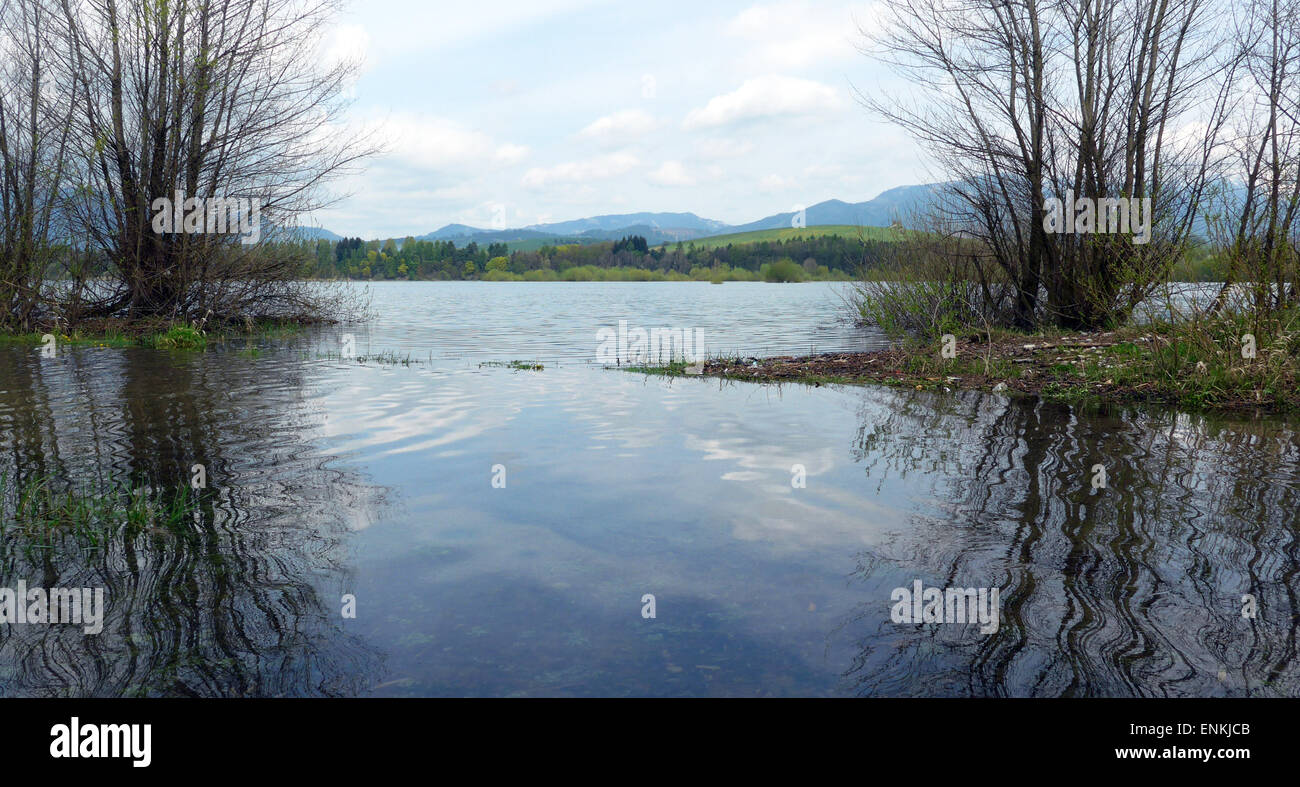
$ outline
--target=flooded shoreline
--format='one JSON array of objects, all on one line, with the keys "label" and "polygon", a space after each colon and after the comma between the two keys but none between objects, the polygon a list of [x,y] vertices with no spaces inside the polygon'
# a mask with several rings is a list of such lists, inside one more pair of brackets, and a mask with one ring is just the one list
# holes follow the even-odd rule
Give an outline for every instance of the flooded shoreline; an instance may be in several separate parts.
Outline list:
[{"label": "flooded shoreline", "polygon": [[[1277,696],[1295,693],[1300,435],[1287,416],[1205,416],[1128,405],[1085,408],[1027,397],[880,387],[776,386],[625,374],[593,363],[599,329],[627,319],[638,325],[700,327],[711,341],[753,354],[763,347],[850,349],[873,341],[848,329],[836,347],[823,327],[835,324],[834,292],[760,285],[708,325],[696,325],[674,291],[578,284],[536,300],[525,286],[479,298],[465,285],[425,284],[376,291],[380,317],[370,325],[256,340],[257,355],[235,346],[189,354],[134,348],[74,348],[52,360],[28,348],[0,347],[0,471],[85,485],[113,481],[158,490],[192,483],[194,465],[204,466],[206,485],[182,530],[123,530],[94,550],[72,540],[34,551],[6,532],[0,586],[105,587],[102,634],[54,625],[0,629],[0,694],[19,696]],[[895,623],[891,593],[919,581],[928,589],[998,589],[998,630],[957,622]],[[418,357],[422,364],[362,364],[337,356],[348,332],[360,353]],[[539,360],[542,370],[510,366],[514,360]],[[1255,598],[1254,617],[1243,617],[1244,595]],[[643,617],[645,595],[654,596],[654,617]]]}]

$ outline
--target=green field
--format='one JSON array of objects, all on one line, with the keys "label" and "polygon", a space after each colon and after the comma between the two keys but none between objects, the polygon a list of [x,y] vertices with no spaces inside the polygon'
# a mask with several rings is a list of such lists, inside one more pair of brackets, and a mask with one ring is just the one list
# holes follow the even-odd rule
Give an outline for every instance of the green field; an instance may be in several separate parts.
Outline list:
[{"label": "green field", "polygon": [[[538,238],[516,241],[505,241],[508,251],[512,253],[517,251],[534,252],[545,246],[582,245],[590,245],[605,241],[577,238],[562,238],[549,237],[545,238]],[[465,245],[465,240],[460,240],[456,245],[461,246]],[[486,248],[487,243],[480,242],[480,246]]]},{"label": "green field", "polygon": [[[785,241],[801,238],[809,238],[827,236],[837,236],[870,240],[889,240],[894,230],[882,227],[868,227],[848,225],[822,225],[803,228],[789,228],[762,230],[700,238],[684,242],[684,246],[694,245],[696,249],[713,249],[727,246],[762,242]],[[662,245],[658,248],[676,247],[676,242]]]}]

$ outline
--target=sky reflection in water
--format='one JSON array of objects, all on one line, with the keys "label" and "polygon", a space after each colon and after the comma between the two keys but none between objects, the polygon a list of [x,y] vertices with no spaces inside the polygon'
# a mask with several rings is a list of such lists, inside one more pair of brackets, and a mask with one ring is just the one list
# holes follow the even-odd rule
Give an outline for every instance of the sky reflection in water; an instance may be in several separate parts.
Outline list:
[{"label": "sky reflection in water", "polygon": [[[4,584],[106,585],[111,609],[102,636],[86,639],[69,627],[0,628],[0,693],[7,695],[1086,695],[1289,695],[1295,692],[1297,526],[1300,444],[1290,423],[1122,410],[1089,411],[991,395],[663,380],[594,366],[595,330],[623,319],[648,327],[703,327],[715,352],[756,354],[876,347],[881,339],[836,322],[835,286],[597,284],[509,285],[426,283],[375,287],[376,323],[266,344],[255,358],[238,344],[187,357],[136,350],[74,349],[51,361],[17,348],[0,349],[0,471],[81,481],[110,476],[159,487],[184,481],[193,462],[206,463],[212,483],[190,533],[125,536],[90,554],[69,543],[33,556],[10,531],[0,543]],[[987,637],[974,626],[892,624],[890,591],[918,579],[933,587],[1000,587],[1002,625]],[[413,366],[360,364],[335,358],[343,332],[356,335],[358,353],[410,354]],[[545,362],[542,372],[479,365],[514,359]],[[1109,489],[1092,490],[1090,467],[1108,466]],[[1241,594],[1259,598],[1258,618],[1241,618]],[[341,618],[342,594],[356,594],[358,618]],[[656,619],[641,618],[644,593],[656,595]],[[794,464],[806,467],[807,488],[791,488]],[[492,488],[492,466],[506,467],[507,488]]]}]

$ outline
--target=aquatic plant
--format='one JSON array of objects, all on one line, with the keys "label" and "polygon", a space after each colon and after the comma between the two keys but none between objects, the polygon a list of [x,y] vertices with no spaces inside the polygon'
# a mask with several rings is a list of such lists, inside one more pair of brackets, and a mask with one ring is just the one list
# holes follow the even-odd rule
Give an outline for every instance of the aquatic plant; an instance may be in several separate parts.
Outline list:
[{"label": "aquatic plant", "polygon": [[179,485],[174,489],[155,489],[111,481],[80,488],[43,477],[17,479],[6,473],[0,473],[0,538],[21,537],[25,548],[47,547],[61,537],[70,536],[90,547],[99,547],[121,530],[140,531],[145,529],[180,532],[198,506],[197,493],[186,485]]}]

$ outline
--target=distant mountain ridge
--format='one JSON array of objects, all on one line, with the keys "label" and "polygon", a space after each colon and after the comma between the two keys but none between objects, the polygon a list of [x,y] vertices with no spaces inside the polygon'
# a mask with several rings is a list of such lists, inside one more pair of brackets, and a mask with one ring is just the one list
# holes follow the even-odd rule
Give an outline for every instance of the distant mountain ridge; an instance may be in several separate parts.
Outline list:
[{"label": "distant mountain ridge", "polygon": [[304,226],[294,228],[290,231],[302,239],[307,240],[327,240],[333,242],[342,240],[342,237],[328,230],[317,227]]},{"label": "distant mountain ridge", "polygon": [[593,231],[616,231],[627,227],[644,226],[660,229],[692,230],[713,233],[729,228],[726,223],[702,218],[692,213],[644,213],[605,215],[563,222],[535,225],[524,228],[559,234],[572,234]]},{"label": "distant mountain ridge", "polygon": [[[485,244],[552,240],[557,243],[613,241],[631,235],[642,235],[652,245],[758,230],[795,227],[795,211],[771,215],[748,224],[734,225],[701,217],[693,213],[651,212],[606,215],[506,229],[481,228],[463,224],[450,224],[415,238],[421,240]],[[841,225],[885,227],[933,204],[943,184],[921,184],[888,189],[869,201],[853,203],[832,199],[804,208],[804,226]],[[319,230],[321,237],[334,235],[326,230]]]},{"label": "distant mountain ridge", "polygon": [[[857,203],[848,203],[835,198],[804,208],[804,222],[805,226],[840,225],[886,227],[897,221],[906,222],[910,214],[934,204],[939,198],[939,191],[945,184],[927,184],[897,187],[883,192],[871,200]],[[795,226],[796,211],[788,211],[732,228],[729,232],[745,232],[759,230],[787,228]]]}]

